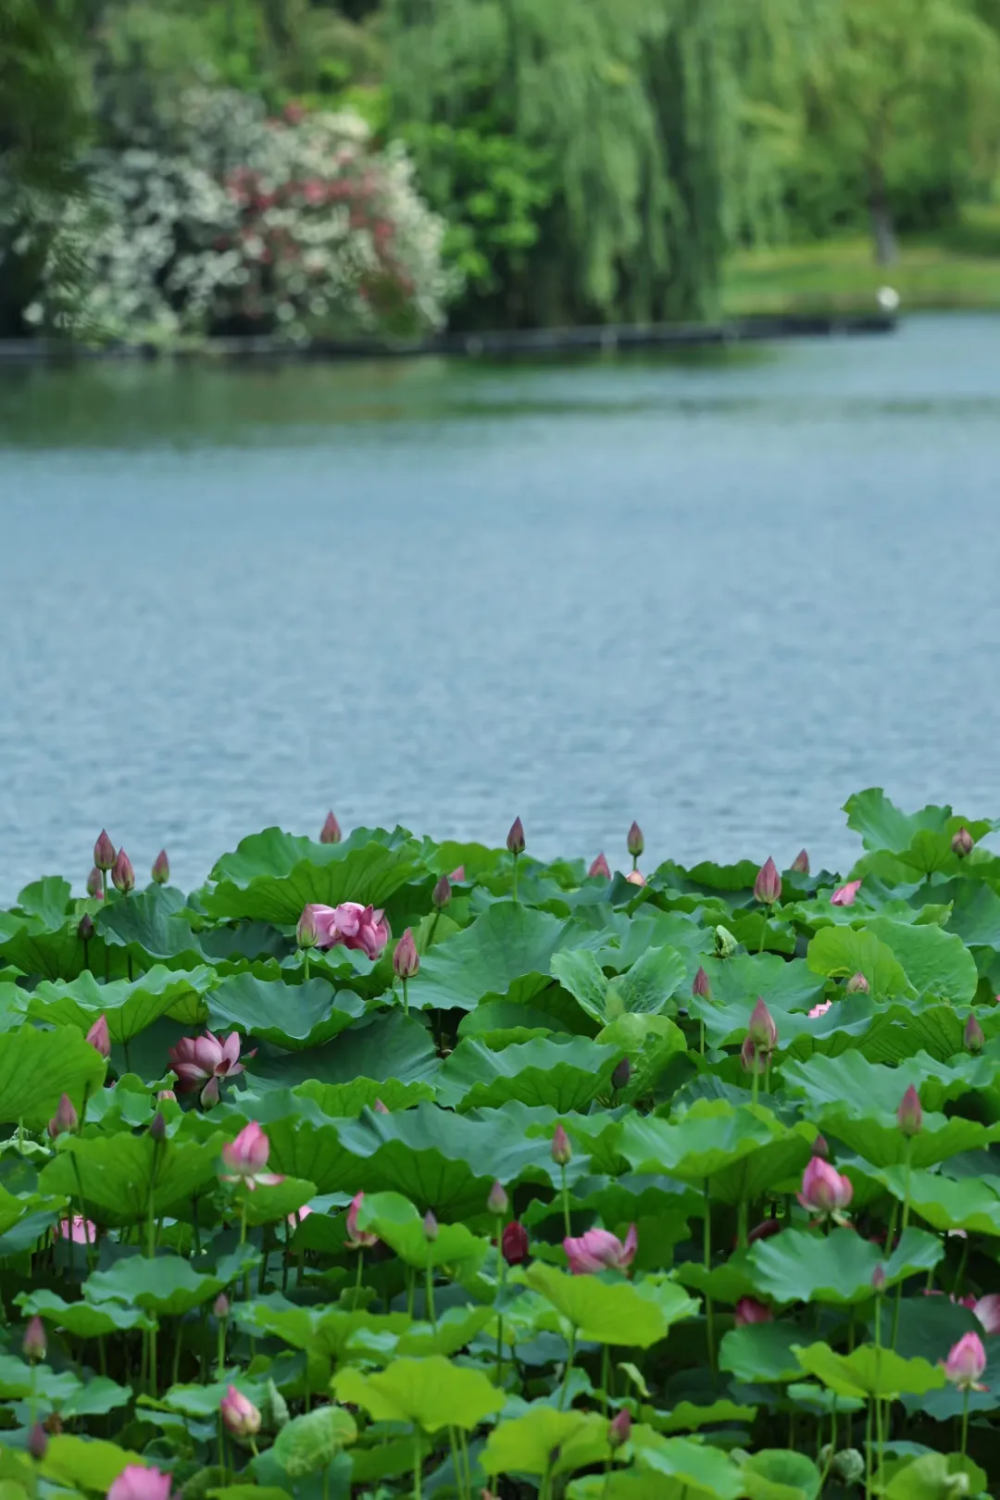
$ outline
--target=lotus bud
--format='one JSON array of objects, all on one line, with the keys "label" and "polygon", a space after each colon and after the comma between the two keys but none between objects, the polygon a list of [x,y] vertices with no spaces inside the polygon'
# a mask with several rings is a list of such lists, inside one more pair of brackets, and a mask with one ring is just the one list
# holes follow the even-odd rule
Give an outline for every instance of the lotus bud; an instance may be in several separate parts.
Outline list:
[{"label": "lotus bud", "polygon": [[740,1055],[741,1066],[745,1072],[763,1074],[766,1069],[766,1059],[758,1050],[752,1039],[748,1034],[742,1045]]},{"label": "lotus bud", "polygon": [[598,878],[611,879],[611,872],[607,860],[603,852],[600,852],[594,860],[588,870],[588,878]]},{"label": "lotus bud", "polygon": [[219,1321],[223,1321],[229,1317],[230,1313],[230,1303],[228,1298],[224,1292],[218,1295],[213,1305],[213,1314]]},{"label": "lotus bud", "polygon": [[834,1455],[831,1468],[848,1490],[860,1483],[864,1476],[866,1468],[865,1456],[856,1448],[842,1449]]},{"label": "lotus bud", "polygon": [[342,836],[341,828],[332,810],[327,815],[319,836],[319,842],[326,844],[336,844],[341,842]]},{"label": "lotus bud", "polygon": [[981,1052],[985,1043],[984,1033],[975,1015],[970,1013],[963,1032],[963,1042],[966,1050],[973,1054],[977,1054]]},{"label": "lotus bud", "polygon": [[428,1242],[433,1243],[438,1238],[439,1228],[437,1219],[432,1210],[428,1210],[424,1217],[423,1224],[423,1230],[425,1238]]},{"label": "lotus bud", "polygon": [[71,1099],[65,1092],[61,1097],[54,1117],[49,1121],[48,1128],[49,1137],[54,1138],[63,1133],[74,1133],[78,1126],[78,1116]]},{"label": "lotus bud", "polygon": [[94,866],[87,878],[86,886],[87,894],[92,898],[99,900],[103,899],[104,894],[102,877],[100,869],[96,866]]},{"label": "lotus bud", "polygon": [[158,1090],[156,1097],[158,1101],[170,1100],[171,1101],[176,1102],[176,1093],[171,1089],[164,1089],[159,1091]]},{"label": "lotus bud", "polygon": [[92,939],[95,930],[93,922],[89,914],[85,912],[78,925],[78,935],[83,942],[87,943]]},{"label": "lotus bud", "polygon": [[35,1421],[30,1430],[27,1442],[27,1450],[32,1459],[39,1462],[45,1457],[48,1446],[48,1436],[42,1424]]},{"label": "lotus bud", "polygon": [[507,1224],[504,1228],[501,1239],[501,1248],[504,1259],[510,1265],[518,1265],[522,1263],[528,1258],[529,1250],[529,1238],[525,1227],[519,1222],[515,1220]]},{"label": "lotus bud", "polygon": [[507,836],[506,845],[509,852],[516,857],[524,852],[526,844],[522,820],[518,816],[512,824]]},{"label": "lotus bud", "polygon": [[704,967],[699,967],[692,985],[692,993],[694,997],[711,1000],[712,996],[711,988],[709,979]]},{"label": "lotus bud", "polygon": [[782,887],[780,875],[775,865],[773,858],[769,857],[759,871],[754,883],[753,892],[755,899],[763,905],[772,905],[780,900]]},{"label": "lotus bud", "polygon": [[152,881],[158,885],[164,885],[168,883],[170,878],[170,869],[168,857],[165,849],[161,849],[154,862],[151,869]]},{"label": "lotus bud", "polygon": [[316,945],[319,937],[319,933],[312,905],[307,905],[300,916],[296,930],[296,944],[299,949],[309,949]]},{"label": "lotus bud", "polygon": [[774,1318],[773,1312],[769,1306],[752,1297],[743,1297],[736,1303],[734,1311],[734,1323],[737,1328],[766,1323],[773,1322]]},{"label": "lotus bud", "polygon": [[121,894],[128,895],[135,887],[135,878],[133,866],[126,852],[122,848],[118,853],[112,871],[112,880],[115,887]]},{"label": "lotus bud", "polygon": [[643,854],[645,846],[643,833],[637,822],[633,821],[627,836],[627,850],[634,860],[639,858]]},{"label": "lotus bud", "polygon": [[897,1111],[897,1119],[900,1131],[908,1138],[917,1135],[922,1127],[922,1109],[919,1096],[912,1083],[907,1089]]},{"label": "lotus bud", "polygon": [[495,1181],[488,1196],[487,1209],[493,1216],[498,1217],[506,1215],[509,1205],[508,1195],[499,1181]]},{"label": "lotus bud", "polygon": [[718,956],[724,959],[731,957],[736,951],[738,943],[734,935],[722,925],[715,927],[715,949]]},{"label": "lotus bud", "polygon": [[553,1162],[561,1167],[568,1165],[572,1159],[572,1147],[568,1136],[563,1126],[560,1122],[555,1129],[551,1144],[551,1154]]},{"label": "lotus bud", "polygon": [[859,971],[852,976],[847,982],[846,987],[846,993],[850,994],[857,993],[870,993],[870,985],[865,975]]},{"label": "lotus bud", "polygon": [[829,1146],[824,1136],[820,1134],[816,1136],[812,1144],[812,1155],[820,1158],[824,1160],[829,1160],[830,1154]]},{"label": "lotus bud", "polygon": [[748,1035],[758,1050],[765,1052],[771,1052],[777,1044],[778,1034],[776,1025],[767,1006],[762,997],[758,997],[756,1004],[750,1018]]},{"label": "lotus bud", "polygon": [[876,1294],[881,1294],[884,1290],[886,1283],[886,1273],[883,1265],[879,1262],[872,1273],[871,1282],[872,1287]]},{"label": "lotus bud", "polygon": [[116,859],[116,851],[106,831],[103,829],[94,846],[94,864],[98,871],[107,872],[113,869]]},{"label": "lotus bud", "polygon": [[230,1384],[225,1395],[220,1402],[220,1412],[224,1424],[230,1433],[238,1437],[254,1436],[259,1430],[261,1425],[261,1413],[251,1401]]},{"label": "lotus bud", "polygon": [[981,1340],[976,1333],[968,1332],[950,1349],[944,1368],[946,1379],[960,1390],[965,1392],[975,1389],[981,1389],[979,1382],[986,1366],[986,1354]]},{"label": "lotus bud", "polygon": [[631,1066],[629,1058],[625,1057],[616,1066],[611,1076],[612,1087],[617,1091],[624,1089],[628,1084],[631,1076]]},{"label": "lotus bud", "polygon": [[625,878],[628,882],[641,887],[645,886],[647,882],[642,872],[637,869],[634,869],[626,874]]},{"label": "lotus bud", "polygon": [[442,874],[437,881],[433,889],[431,899],[435,908],[440,911],[450,902],[452,895],[451,883],[447,874]]},{"label": "lotus bud", "polygon": [[416,946],[412,930],[407,928],[397,943],[393,956],[393,970],[397,977],[403,980],[408,980],[416,975],[420,967],[420,959]]},{"label": "lotus bud", "polygon": [[89,1029],[86,1035],[86,1039],[105,1059],[110,1056],[111,1045],[108,1025],[106,1016],[102,1013]]},{"label": "lotus bud", "polygon": [[455,868],[450,875],[450,881],[454,884],[464,883],[467,878],[464,864]]},{"label": "lotus bud", "polygon": [[157,1111],[152,1120],[149,1127],[149,1134],[152,1140],[157,1143],[163,1142],[166,1138],[167,1130],[165,1118],[161,1112]]},{"label": "lotus bud", "polygon": [[810,863],[808,853],[804,847],[795,858],[790,868],[793,872],[807,876],[810,874]]},{"label": "lotus bud", "polygon": [[974,846],[974,840],[966,827],[962,826],[954,835],[951,841],[951,850],[962,860],[972,852]]},{"label": "lotus bud", "polygon": [[609,1425],[607,1436],[608,1445],[614,1450],[619,1448],[629,1441],[632,1425],[631,1413],[625,1408],[621,1408]]},{"label": "lotus bud", "polygon": [[47,1350],[47,1342],[44,1326],[41,1319],[38,1315],[34,1315],[28,1322],[23,1339],[22,1349],[26,1359],[33,1364],[44,1360]]},{"label": "lotus bud", "polygon": [[375,1099],[373,1107],[374,1112],[382,1114],[389,1114],[390,1110],[381,1099],[377,1098]]}]

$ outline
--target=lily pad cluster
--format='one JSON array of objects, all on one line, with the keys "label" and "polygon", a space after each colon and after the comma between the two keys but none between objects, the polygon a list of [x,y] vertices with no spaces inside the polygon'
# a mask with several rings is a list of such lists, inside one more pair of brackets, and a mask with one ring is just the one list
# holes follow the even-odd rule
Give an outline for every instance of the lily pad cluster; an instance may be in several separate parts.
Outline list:
[{"label": "lily pad cluster", "polygon": [[402,828],[341,831],[331,814],[317,841],[269,828],[220,858],[199,890],[178,890],[161,853],[144,889],[129,858],[103,833],[86,884],[49,876],[28,883],[0,925],[0,1499],[371,1500],[430,1495],[461,1500],[814,1500],[842,1496],[945,1500],[1000,1491],[1000,859],[988,846],[997,824],[933,806],[908,815],[871,789],[845,808],[864,849],[853,871],[812,873],[807,855],[684,868],[668,858],[654,868],[637,824],[623,837],[621,858],[538,860],[518,819],[500,847],[417,838]]}]

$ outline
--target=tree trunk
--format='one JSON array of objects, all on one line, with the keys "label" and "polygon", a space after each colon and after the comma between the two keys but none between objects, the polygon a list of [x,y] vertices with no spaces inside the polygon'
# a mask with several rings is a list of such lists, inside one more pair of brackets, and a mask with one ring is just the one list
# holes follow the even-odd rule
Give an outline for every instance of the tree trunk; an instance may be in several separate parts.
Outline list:
[{"label": "tree trunk", "polygon": [[876,261],[880,265],[888,265],[894,263],[898,256],[898,247],[894,228],[892,212],[888,200],[884,179],[880,170],[876,169],[872,171],[869,201],[870,214]]}]

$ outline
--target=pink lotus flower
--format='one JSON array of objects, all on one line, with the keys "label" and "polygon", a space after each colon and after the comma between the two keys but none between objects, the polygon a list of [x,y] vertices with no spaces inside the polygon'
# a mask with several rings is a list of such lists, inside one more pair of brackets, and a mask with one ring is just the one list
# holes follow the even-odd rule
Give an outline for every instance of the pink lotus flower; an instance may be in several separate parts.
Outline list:
[{"label": "pink lotus flower", "polygon": [[224,1425],[231,1434],[238,1437],[254,1436],[259,1430],[261,1425],[261,1413],[251,1401],[230,1384],[225,1395],[220,1401],[220,1412]]},{"label": "pink lotus flower", "polygon": [[631,1264],[637,1251],[637,1230],[634,1224],[630,1227],[624,1243],[613,1234],[603,1229],[591,1229],[579,1238],[568,1237],[563,1240],[563,1247],[568,1259],[571,1272],[575,1275],[594,1274],[606,1269],[626,1270]]},{"label": "pink lotus flower", "polygon": [[598,878],[611,879],[611,872],[607,860],[603,852],[600,852],[594,860],[588,870],[588,878]]},{"label": "pink lotus flower", "polygon": [[616,1415],[609,1425],[607,1436],[609,1446],[613,1449],[619,1448],[629,1441],[632,1428],[632,1417],[628,1409],[623,1407]]},{"label": "pink lotus flower", "polygon": [[773,1321],[773,1313],[771,1309],[759,1301],[751,1297],[744,1297],[739,1300],[735,1307],[735,1327],[741,1327]]},{"label": "pink lotus flower", "polygon": [[781,879],[773,858],[769,857],[759,871],[754,883],[753,892],[755,899],[762,904],[771,905],[780,900],[782,886]]},{"label": "pink lotus flower", "polygon": [[518,1220],[510,1221],[504,1228],[501,1237],[501,1251],[505,1261],[511,1265],[521,1265],[529,1256],[529,1237],[526,1229]]},{"label": "pink lotus flower", "polygon": [[373,1231],[358,1229],[358,1215],[364,1196],[364,1191],[357,1193],[350,1204],[346,1217],[347,1237],[346,1243],[348,1248],[355,1250],[361,1250],[372,1247],[378,1243],[378,1237]]},{"label": "pink lotus flower", "polygon": [[853,1196],[853,1187],[849,1178],[838,1173],[835,1168],[817,1155],[813,1155],[804,1172],[801,1190],[798,1194],[798,1202],[810,1213],[837,1218],[848,1208]]},{"label": "pink lotus flower", "polygon": [[960,859],[968,856],[974,848],[974,840],[966,827],[962,826],[954,835],[951,841],[951,849]]},{"label": "pink lotus flower", "polygon": [[108,1025],[106,1016],[102,1013],[89,1029],[86,1035],[86,1039],[105,1059],[110,1056],[111,1045]]},{"label": "pink lotus flower", "polygon": [[634,820],[627,834],[627,851],[635,859],[641,856],[644,851],[644,836],[638,822]]},{"label": "pink lotus flower", "polygon": [[170,877],[170,869],[168,856],[165,850],[161,849],[151,868],[151,875],[153,882],[159,885],[168,884]]},{"label": "pink lotus flower", "polygon": [[319,842],[326,844],[338,844],[342,838],[341,828],[332,810],[327,815],[322,829],[319,836]]},{"label": "pink lotus flower", "polygon": [[564,1126],[559,1122],[556,1127],[551,1141],[551,1154],[553,1162],[562,1167],[568,1165],[572,1158],[572,1146]]},{"label": "pink lotus flower", "polygon": [[169,1500],[172,1480],[170,1474],[166,1474],[153,1467],[136,1464],[132,1464],[125,1467],[111,1485],[107,1493],[107,1500]]},{"label": "pink lotus flower", "polygon": [[626,874],[625,878],[628,882],[640,887],[644,887],[647,883],[646,879],[640,870],[634,869]]},{"label": "pink lotus flower", "polygon": [[919,1134],[922,1127],[923,1116],[921,1103],[916,1088],[911,1084],[906,1090],[897,1110],[897,1120],[899,1128],[904,1136],[911,1137]]},{"label": "pink lotus flower", "polygon": [[813,1019],[819,1018],[825,1014],[831,1009],[832,1001],[826,1001],[819,1003],[810,1009],[808,1013],[808,1018]]},{"label": "pink lotus flower", "polygon": [[975,1015],[970,1013],[963,1032],[963,1044],[966,1050],[975,1055],[981,1052],[985,1044],[985,1035]]},{"label": "pink lotus flower", "polygon": [[34,1315],[29,1320],[23,1337],[22,1350],[26,1359],[33,1364],[45,1359],[47,1345],[45,1329],[42,1320],[38,1315]]},{"label": "pink lotus flower", "polygon": [[853,906],[863,881],[859,879],[847,883],[836,889],[831,897],[831,905],[843,907]]},{"label": "pink lotus flower", "polygon": [[[211,1090],[206,1085],[214,1080],[233,1077],[245,1071],[245,1066],[240,1060],[240,1035],[234,1031],[223,1041],[208,1031],[203,1036],[182,1038],[168,1053],[171,1066],[178,1078],[178,1089],[182,1092],[192,1091],[204,1082],[206,1086],[202,1094],[202,1101],[205,1106],[218,1101],[219,1093],[218,1082]],[[255,1049],[248,1056],[255,1056]]]},{"label": "pink lotus flower", "polygon": [[240,1132],[232,1142],[227,1142],[222,1149],[223,1160],[232,1175],[224,1175],[222,1180],[233,1183],[244,1183],[251,1192],[259,1185],[270,1186],[280,1184],[285,1178],[281,1175],[263,1171],[269,1156],[269,1141],[261,1126],[253,1120]]},{"label": "pink lotus flower", "polygon": [[438,912],[450,902],[452,895],[451,882],[447,874],[442,874],[434,885],[432,892],[432,904]]},{"label": "pink lotus flower", "polygon": [[979,1382],[986,1366],[986,1356],[982,1341],[976,1333],[968,1332],[950,1350],[946,1361],[942,1362],[947,1380],[960,1390],[965,1391],[987,1389]]},{"label": "pink lotus flower", "polygon": [[382,911],[356,902],[344,902],[334,908],[317,904],[307,906],[303,914],[310,913],[317,931],[316,947],[327,949],[339,944],[349,949],[363,951],[373,961],[379,958],[389,940],[390,932]]},{"label": "pink lotus flower", "polygon": [[807,851],[803,848],[796,857],[790,868],[794,872],[808,876],[810,872],[810,863]]},{"label": "pink lotus flower", "polygon": [[82,1215],[76,1215],[69,1219],[60,1220],[58,1224],[58,1233],[59,1237],[77,1244],[96,1244],[97,1236],[97,1226],[93,1221],[85,1220]]},{"label": "pink lotus flower", "polygon": [[767,1062],[767,1054],[758,1049],[752,1038],[748,1034],[742,1045],[740,1055],[741,1065],[744,1071],[753,1074],[762,1075],[766,1072]]}]

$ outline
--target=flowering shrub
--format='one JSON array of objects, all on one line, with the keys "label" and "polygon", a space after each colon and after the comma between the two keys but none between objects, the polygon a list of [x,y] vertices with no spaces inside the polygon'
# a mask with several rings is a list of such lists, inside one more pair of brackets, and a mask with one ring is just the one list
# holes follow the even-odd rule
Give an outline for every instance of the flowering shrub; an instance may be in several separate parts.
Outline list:
[{"label": "flowering shrub", "polygon": [[[440,263],[442,224],[425,208],[414,187],[410,163],[401,145],[375,150],[367,124],[351,113],[308,113],[290,107],[280,119],[266,118],[261,102],[232,90],[186,90],[170,115],[121,150],[97,150],[89,160],[90,200],[70,202],[52,246],[41,293],[26,315],[32,321],[116,338],[164,341],[213,332],[280,333],[290,337],[417,333],[439,327],[455,283]],[[86,294],[65,303],[54,271],[66,242],[77,244],[85,264]]]},{"label": "flowering shrub", "polygon": [[[637,824],[623,860],[538,862],[519,819],[500,848],[324,824],[322,842],[267,830],[220,859],[206,884],[188,896],[162,878],[86,890],[50,876],[27,887],[0,921],[0,1121],[8,1128],[0,1159],[0,1417],[3,1472],[12,1497],[63,1493],[131,1500],[223,1494],[307,1500],[324,1492],[360,1500],[671,1500],[940,1500],[1000,1494],[1000,1197],[997,1050],[1000,1045],[1000,862],[981,842],[998,824],[935,806],[909,817],[872,790],[847,804],[865,848],[849,882],[796,861],[652,866]],[[123,854],[103,832],[92,854],[99,875],[122,867]]]}]

